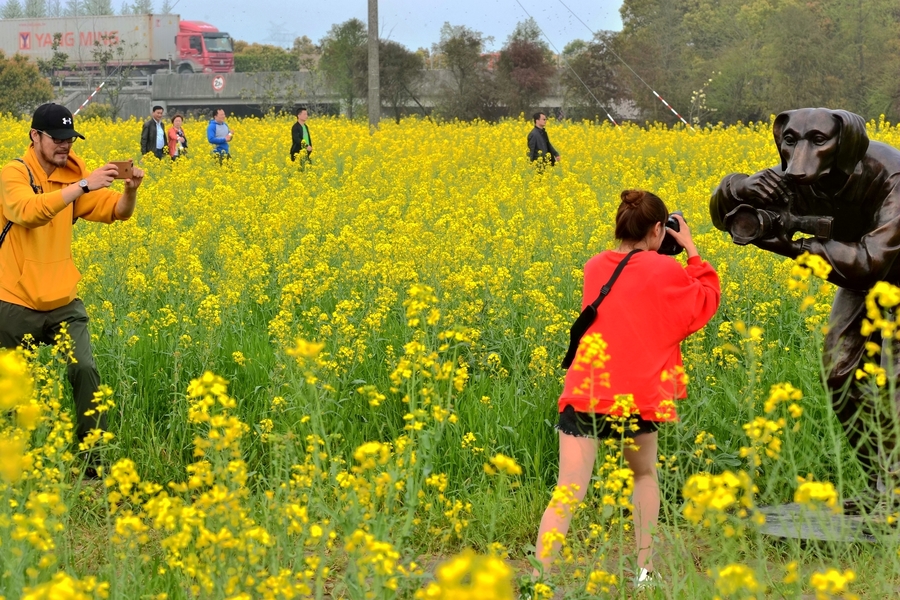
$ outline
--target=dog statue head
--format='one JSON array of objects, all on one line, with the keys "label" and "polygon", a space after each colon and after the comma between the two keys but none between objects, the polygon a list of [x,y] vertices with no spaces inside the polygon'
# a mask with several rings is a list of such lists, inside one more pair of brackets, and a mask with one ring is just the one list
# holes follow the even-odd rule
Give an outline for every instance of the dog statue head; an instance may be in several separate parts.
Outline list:
[{"label": "dog statue head", "polygon": [[856,166],[865,156],[869,143],[863,118],[856,114],[847,111],[822,108],[805,108],[781,112],[775,119],[773,129],[774,137],[782,162],[782,169],[787,179],[801,185],[810,185],[837,170],[847,176],[853,173]]}]

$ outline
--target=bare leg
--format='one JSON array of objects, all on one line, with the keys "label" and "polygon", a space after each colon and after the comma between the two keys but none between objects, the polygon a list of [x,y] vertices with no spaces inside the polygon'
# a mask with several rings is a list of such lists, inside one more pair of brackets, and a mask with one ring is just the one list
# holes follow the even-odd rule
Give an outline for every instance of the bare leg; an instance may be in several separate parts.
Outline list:
[{"label": "bare leg", "polygon": [[[559,472],[557,488],[565,486],[578,486],[571,490],[578,504],[583,499],[589,485],[598,448],[598,441],[593,439],[573,436],[560,432],[559,437],[560,451]],[[535,547],[537,558],[544,566],[545,573],[549,568],[554,555],[560,549],[560,543],[556,540],[545,553],[544,535],[555,530],[563,536],[567,534],[575,505],[561,504],[551,501],[542,518]]]},{"label": "bare leg", "polygon": [[626,448],[624,454],[630,468],[634,473],[633,512],[637,552],[637,567],[653,572],[652,551],[652,535],[657,525],[660,507],[660,496],[656,469],[658,432],[639,434],[635,439],[636,450]]}]

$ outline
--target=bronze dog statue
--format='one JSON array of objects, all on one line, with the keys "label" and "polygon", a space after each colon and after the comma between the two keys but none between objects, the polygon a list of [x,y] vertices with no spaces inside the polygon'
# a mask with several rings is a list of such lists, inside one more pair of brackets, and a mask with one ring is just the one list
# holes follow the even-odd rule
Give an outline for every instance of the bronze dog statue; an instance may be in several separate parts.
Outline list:
[{"label": "bronze dog statue", "polygon": [[[751,243],[762,249],[795,259],[805,251],[821,257],[833,267],[828,279],[839,287],[833,304],[824,351],[828,390],[837,416],[868,477],[872,498],[878,498],[885,476],[896,472],[900,442],[897,435],[897,418],[900,413],[900,392],[893,398],[892,415],[876,409],[876,401],[853,382],[855,370],[871,359],[864,355],[866,341],[882,344],[882,367],[895,376],[900,374],[900,352],[896,343],[888,353],[889,340],[882,340],[879,334],[863,335],[860,328],[866,315],[865,298],[870,288],[879,280],[900,286],[900,187],[900,150],[868,139],[863,118],[848,111],[813,108],[785,111],[776,117],[773,130],[782,164],[751,175],[731,174],[723,178],[709,202],[713,225],[732,234],[735,243]],[[875,422],[879,432],[866,431],[862,424]],[[815,235],[794,241],[797,230]]]}]

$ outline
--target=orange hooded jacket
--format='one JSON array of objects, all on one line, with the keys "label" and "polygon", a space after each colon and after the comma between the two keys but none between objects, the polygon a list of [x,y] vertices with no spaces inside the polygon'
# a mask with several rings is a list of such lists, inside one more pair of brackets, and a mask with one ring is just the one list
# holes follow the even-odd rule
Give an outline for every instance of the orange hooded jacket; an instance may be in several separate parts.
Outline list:
[{"label": "orange hooded jacket", "polygon": [[[71,247],[74,218],[107,223],[118,220],[114,209],[121,194],[107,188],[84,194],[67,207],[62,197],[62,189],[83,179],[88,173],[83,160],[71,152],[66,167],[56,168],[48,177],[38,161],[34,148],[30,145],[23,158],[28,170],[21,162],[13,161],[3,167],[0,175],[0,231],[7,221],[14,222],[0,250],[0,300],[40,311],[50,311],[70,303],[76,297],[78,281],[82,278],[72,259]],[[42,193],[36,194],[29,182],[28,169]]]}]

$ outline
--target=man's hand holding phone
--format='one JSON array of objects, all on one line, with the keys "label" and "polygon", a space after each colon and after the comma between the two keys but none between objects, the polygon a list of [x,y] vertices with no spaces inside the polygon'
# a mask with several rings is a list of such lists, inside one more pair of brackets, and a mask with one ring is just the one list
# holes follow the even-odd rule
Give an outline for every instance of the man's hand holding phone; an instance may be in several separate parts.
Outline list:
[{"label": "man's hand holding phone", "polygon": [[93,191],[109,187],[117,177],[118,173],[118,169],[112,162],[107,164],[94,170],[85,178],[90,191]]}]

